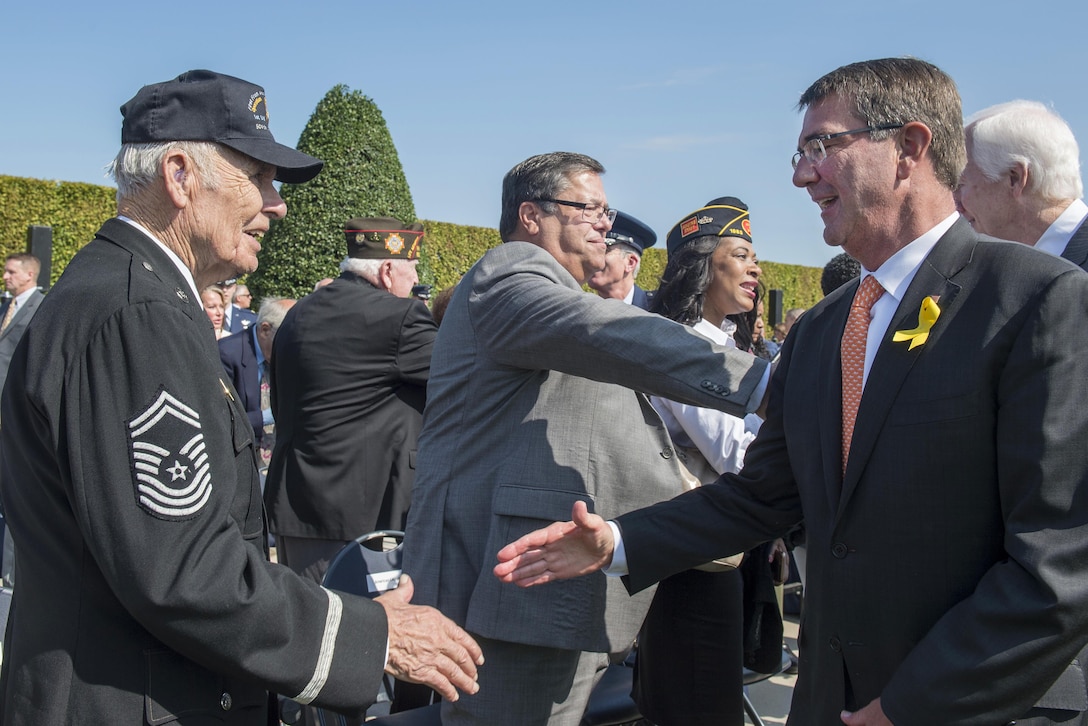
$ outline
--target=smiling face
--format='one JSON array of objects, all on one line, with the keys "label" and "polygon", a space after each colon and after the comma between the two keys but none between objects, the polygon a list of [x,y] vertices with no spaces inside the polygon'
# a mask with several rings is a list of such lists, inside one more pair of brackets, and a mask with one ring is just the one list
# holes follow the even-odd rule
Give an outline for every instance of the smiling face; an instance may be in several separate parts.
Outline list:
[{"label": "smiling face", "polygon": [[[827,157],[815,164],[802,157],[794,171],[793,182],[797,187],[806,189],[821,211],[827,245],[840,246],[853,257],[864,263],[874,257],[869,250],[880,249],[896,239],[902,208],[898,193],[896,136],[875,142],[866,132],[824,142]],[[834,95],[807,108],[797,148],[815,136],[840,132],[864,126],[866,122],[854,115],[848,102]]]},{"label": "smiling face", "polygon": [[[536,243],[550,253],[580,284],[584,284],[597,272],[604,268],[607,249],[605,236],[612,226],[606,215],[595,223],[586,222],[582,217],[582,210],[564,205],[556,205],[555,214],[541,214],[539,218],[540,231]],[[557,199],[594,205],[607,206],[607,198],[599,175],[588,171],[571,177],[569,186],[557,195]]]},{"label": "smiling face", "polygon": [[257,254],[261,248],[259,239],[268,230],[271,220],[285,217],[286,206],[272,183],[277,169],[222,146],[210,174],[213,185],[195,183],[187,213],[186,223],[195,266],[193,272],[197,279],[223,280],[254,271],[257,267]]},{"label": "smiling face", "polygon": [[710,258],[711,278],[704,297],[702,316],[719,327],[726,316],[751,311],[755,305],[759,278],[761,271],[751,243],[745,239],[733,237],[723,237]]}]

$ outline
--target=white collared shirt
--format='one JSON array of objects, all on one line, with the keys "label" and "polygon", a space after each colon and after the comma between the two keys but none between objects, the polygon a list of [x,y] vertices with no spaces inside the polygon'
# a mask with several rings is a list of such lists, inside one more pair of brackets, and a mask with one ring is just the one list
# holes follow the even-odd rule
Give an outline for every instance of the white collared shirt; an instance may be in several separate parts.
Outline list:
[{"label": "white collared shirt", "polygon": [[1063,212],[1048,228],[1034,245],[1036,249],[1058,256],[1063,254],[1072,236],[1088,218],[1088,204],[1077,198]]},{"label": "white collared shirt", "polygon": [[861,279],[873,274],[886,292],[873,304],[866,342],[866,355],[864,369],[863,388],[879,346],[903,297],[921,265],[938,241],[959,218],[958,213],[953,213],[930,230],[901,249],[886,261],[874,273],[862,268]]}]

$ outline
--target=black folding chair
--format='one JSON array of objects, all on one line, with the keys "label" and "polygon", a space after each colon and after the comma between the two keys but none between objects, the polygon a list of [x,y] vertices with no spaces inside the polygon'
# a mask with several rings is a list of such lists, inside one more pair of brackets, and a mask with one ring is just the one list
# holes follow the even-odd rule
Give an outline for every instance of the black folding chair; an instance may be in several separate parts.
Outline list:
[{"label": "black folding chair", "polygon": [[[344,547],[330,563],[322,582],[325,588],[359,596],[373,598],[397,586],[401,572],[403,532],[395,530],[379,530],[361,536]],[[368,709],[367,718],[388,714],[393,692],[394,680],[388,674],[384,674],[375,705]],[[313,708],[319,726],[349,726],[355,722],[342,715],[320,708]],[[302,718],[302,707],[290,700],[283,698],[280,705],[281,720],[286,724],[300,723]]]}]

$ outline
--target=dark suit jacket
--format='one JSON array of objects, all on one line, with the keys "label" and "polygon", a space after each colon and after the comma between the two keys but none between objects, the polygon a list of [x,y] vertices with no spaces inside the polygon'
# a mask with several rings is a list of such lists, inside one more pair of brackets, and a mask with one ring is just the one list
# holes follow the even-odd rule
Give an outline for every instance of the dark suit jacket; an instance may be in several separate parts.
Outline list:
[{"label": "dark suit jacket", "polygon": [[[23,305],[16,311],[9,326],[0,335],[0,391],[1,393],[6,381],[8,370],[13,353],[27,326],[37,311],[39,305],[44,297],[40,290],[34,290]],[[0,321],[4,317],[14,298],[10,298],[0,306]]]},{"label": "dark suit jacket", "polygon": [[246,329],[255,324],[257,319],[257,315],[249,310],[230,304],[231,309],[229,331],[232,333],[236,333]]},{"label": "dark suit jacket", "polygon": [[276,440],[265,489],[271,532],[282,535],[322,539],[349,540],[376,529],[404,529],[415,472],[415,458],[430,369],[431,352],[437,328],[429,311],[421,301],[398,297],[346,272],[334,282],[304,297],[290,310],[276,335],[272,360],[272,404],[277,423]]},{"label": "dark suit jacket", "polygon": [[224,368],[240,398],[254,431],[255,441],[258,447],[264,436],[263,416],[260,397],[260,372],[258,364],[257,351],[253,330],[247,329],[219,340],[219,354]]},{"label": "dark suit jacket", "polygon": [[[857,282],[846,285],[805,314],[788,337],[773,381],[768,418],[747,454],[743,470],[668,503],[619,518],[630,566],[629,586],[636,591],[673,572],[782,534],[804,517],[809,559],[801,637],[801,661],[790,724],[837,724],[849,679],[858,707],[878,697],[894,724],[1004,724],[1027,713],[1033,704],[1082,712],[1088,704],[1082,664],[1070,665],[1088,638],[1088,465],[1083,442],[1088,439],[1088,276],[1065,261],[1022,245],[982,238],[960,219],[939,241],[914,277],[877,352],[860,405],[848,469],[841,473],[841,384],[839,344]],[[923,346],[891,341],[895,331],[915,328],[924,296],[939,296],[940,316]]]},{"label": "dark suit jacket", "polygon": [[648,310],[651,299],[647,292],[636,284],[634,287],[634,294],[632,300],[632,305],[644,310]]},{"label": "dark suit jacket", "polygon": [[1084,269],[1088,270],[1088,221],[1086,221],[1076,230],[1067,245],[1061,256]]}]

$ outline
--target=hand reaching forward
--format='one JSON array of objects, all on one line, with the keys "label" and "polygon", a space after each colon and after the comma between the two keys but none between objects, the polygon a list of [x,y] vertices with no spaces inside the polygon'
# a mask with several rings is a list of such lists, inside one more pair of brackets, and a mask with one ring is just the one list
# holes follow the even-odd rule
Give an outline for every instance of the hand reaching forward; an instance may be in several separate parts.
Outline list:
[{"label": "hand reaching forward", "polygon": [[611,563],[614,547],[611,527],[599,515],[589,514],[584,501],[575,501],[572,512],[572,521],[554,523],[545,528],[536,530],[507,545],[497,553],[499,563],[492,571],[502,582],[512,582],[524,588],[560,579],[566,579],[590,573],[607,566]]},{"label": "hand reaching forward", "polygon": [[434,608],[409,604],[415,588],[407,575],[402,575],[399,586],[375,599],[385,608],[388,624],[389,651],[386,672],[402,680],[426,685],[435,690],[446,700],[458,701],[458,690],[471,694],[478,692],[477,666],[483,665],[484,659],[481,649],[471,636]]}]

